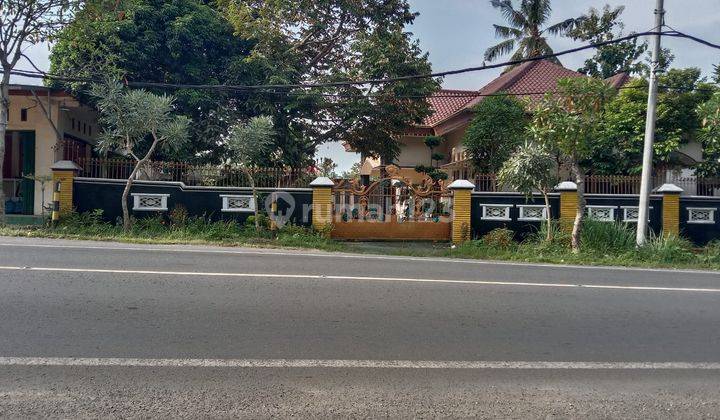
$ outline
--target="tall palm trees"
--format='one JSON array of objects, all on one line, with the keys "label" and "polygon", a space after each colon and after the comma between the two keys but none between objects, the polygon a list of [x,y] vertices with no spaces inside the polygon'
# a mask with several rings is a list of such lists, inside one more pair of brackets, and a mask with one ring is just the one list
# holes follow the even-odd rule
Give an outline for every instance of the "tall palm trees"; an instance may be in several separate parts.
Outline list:
[{"label": "tall palm trees", "polygon": [[[513,0],[491,0],[491,4],[494,8],[499,9],[509,26],[494,25],[496,37],[506,39],[495,46],[486,49],[485,56],[485,61],[492,61],[515,50],[510,60],[517,60],[554,53],[552,49],[547,42],[546,34],[563,36],[576,25],[576,19],[568,19],[550,26],[543,28],[551,14],[550,0],[521,0],[518,9],[514,7]],[[556,58],[551,58],[552,61],[559,62]]]}]

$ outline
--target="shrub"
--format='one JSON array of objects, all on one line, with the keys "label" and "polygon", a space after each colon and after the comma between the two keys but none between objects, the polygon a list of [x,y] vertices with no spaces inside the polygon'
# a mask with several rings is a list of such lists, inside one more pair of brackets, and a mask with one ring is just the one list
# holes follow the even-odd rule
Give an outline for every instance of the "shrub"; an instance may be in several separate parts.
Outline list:
[{"label": "shrub", "polygon": [[160,214],[150,216],[137,219],[132,225],[133,230],[135,234],[154,236],[166,232],[168,227],[162,215]]},{"label": "shrub", "polygon": [[636,235],[635,230],[626,224],[602,222],[591,220],[586,220],[583,227],[581,239],[581,250],[586,251],[608,254],[618,254],[634,250],[636,242]]},{"label": "shrub", "polygon": [[168,217],[173,227],[183,227],[187,225],[189,218],[189,214],[186,207],[182,205],[176,205],[169,213]]},{"label": "shrub", "polygon": [[318,228],[314,228],[314,232],[323,238],[328,239],[331,237],[333,226],[330,222]]},{"label": "shrub", "polygon": [[491,248],[502,249],[507,249],[511,247],[514,243],[513,239],[514,237],[514,231],[504,228],[498,228],[489,232],[483,236],[481,240],[483,244]]},{"label": "shrub", "polygon": [[[271,224],[271,220],[270,219],[267,215],[261,213],[257,215],[259,219],[259,224],[261,228],[270,228]],[[245,222],[246,227],[247,226],[252,226],[254,229],[255,223],[255,216],[253,215],[249,215]]]},{"label": "shrub", "polygon": [[693,260],[694,256],[692,250],[693,246],[688,240],[675,235],[663,236],[657,236],[653,235],[645,245],[638,249],[638,254],[644,259],[648,261],[667,263],[685,262]]}]

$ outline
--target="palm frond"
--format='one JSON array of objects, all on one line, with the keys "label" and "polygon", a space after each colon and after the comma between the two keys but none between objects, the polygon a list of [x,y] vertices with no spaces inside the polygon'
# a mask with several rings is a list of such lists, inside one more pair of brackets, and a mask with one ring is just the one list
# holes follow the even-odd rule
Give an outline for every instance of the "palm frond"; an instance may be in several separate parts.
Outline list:
[{"label": "palm frond", "polygon": [[565,35],[569,30],[573,29],[578,22],[578,19],[570,18],[549,27],[548,27],[542,31],[546,32],[552,35]]},{"label": "palm frond", "polygon": [[506,20],[511,26],[518,29],[522,29],[528,26],[528,21],[525,15],[520,11],[514,9],[513,5],[511,0],[491,0],[491,5],[495,8],[499,9]]},{"label": "palm frond", "polygon": [[484,59],[487,61],[493,61],[499,57],[507,54],[513,51],[516,42],[512,39],[508,39],[510,40],[503,41],[492,47],[488,48],[485,52]]},{"label": "palm frond", "polygon": [[523,33],[521,30],[505,26],[497,25],[493,25],[495,29],[495,33],[496,37],[501,38],[514,38],[516,39],[521,37]]},{"label": "palm frond", "polygon": [[523,0],[520,8],[521,12],[525,15],[528,22],[529,22],[529,26],[534,26],[541,27],[550,17],[552,10],[550,3],[550,0]]}]

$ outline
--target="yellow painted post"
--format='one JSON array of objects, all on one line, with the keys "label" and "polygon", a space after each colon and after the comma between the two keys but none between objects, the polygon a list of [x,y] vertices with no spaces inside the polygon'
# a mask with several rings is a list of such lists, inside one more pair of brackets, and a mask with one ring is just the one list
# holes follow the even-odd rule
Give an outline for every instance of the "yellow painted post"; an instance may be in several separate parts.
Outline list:
[{"label": "yellow painted post", "polygon": [[333,198],[332,189],[334,186],[334,182],[326,177],[319,177],[310,183],[311,188],[313,189],[312,214],[312,224],[315,229],[320,230],[326,229],[328,225],[332,225],[332,214]]},{"label": "yellow painted post", "polygon": [[663,195],[662,215],[663,223],[662,229],[664,237],[671,236],[678,236],[680,232],[680,196],[683,191],[683,189],[673,184],[664,184],[656,191]]},{"label": "yellow painted post", "polygon": [[573,226],[576,215],[579,202],[577,191],[577,185],[573,182],[567,181],[561,183],[554,189],[560,193],[560,218],[559,222],[561,230],[568,232],[572,231]]},{"label": "yellow painted post", "polygon": [[73,207],[73,182],[77,173],[81,168],[72,161],[64,160],[56,162],[51,166],[53,182],[53,185],[59,185],[59,213],[62,214],[72,211]]},{"label": "yellow painted post", "polygon": [[447,187],[453,192],[453,201],[452,224],[451,238],[453,243],[458,244],[469,240],[471,235],[471,194],[475,187],[475,185],[469,181],[465,180],[456,180]]}]

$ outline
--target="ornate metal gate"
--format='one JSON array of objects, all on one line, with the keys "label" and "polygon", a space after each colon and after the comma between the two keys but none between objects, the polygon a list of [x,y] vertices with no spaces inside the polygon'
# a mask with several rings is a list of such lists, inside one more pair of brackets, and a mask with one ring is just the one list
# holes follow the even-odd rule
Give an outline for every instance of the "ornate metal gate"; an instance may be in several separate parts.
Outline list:
[{"label": "ornate metal gate", "polygon": [[388,176],[363,187],[357,180],[342,182],[334,188],[333,225],[332,237],[340,239],[367,240],[427,240],[442,241],[449,240],[451,235],[451,211],[452,197],[442,180],[434,181],[427,176],[420,184],[412,184],[408,178],[401,176],[399,168],[390,164],[386,169]]}]

